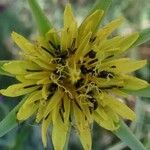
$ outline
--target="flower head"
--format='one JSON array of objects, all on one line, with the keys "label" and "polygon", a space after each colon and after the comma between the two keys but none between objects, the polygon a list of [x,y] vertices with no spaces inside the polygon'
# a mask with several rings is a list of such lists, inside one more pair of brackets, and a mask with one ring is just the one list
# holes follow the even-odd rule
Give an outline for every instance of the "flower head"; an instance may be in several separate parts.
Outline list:
[{"label": "flower head", "polygon": [[77,131],[84,149],[90,150],[92,145],[90,124],[91,124],[95,121],[102,127],[112,131],[117,129],[119,126],[119,121],[121,117],[126,119],[133,120],[135,119],[135,113],[116,97],[120,96],[124,96],[128,95],[121,90],[124,89],[129,89],[136,90],[146,87],[148,83],[129,74],[147,64],[145,60],[139,61],[129,59],[124,57],[120,58],[121,54],[131,46],[138,39],[138,32],[127,36],[118,36],[111,38],[109,35],[123,22],[123,18],[119,18],[111,22],[106,26],[97,30],[103,14],[103,10],[97,10],[86,18],[78,28],[69,3],[65,9],[64,14],[64,26],[60,33],[54,28],[43,36],[37,38],[35,42],[30,42],[20,35],[14,32],[12,34],[12,38],[22,51],[21,52],[22,59],[8,62],[3,65],[3,70],[13,75],[20,82],[10,86],[6,89],[0,90],[1,94],[12,97],[23,95],[28,95],[26,100],[17,113],[17,118],[19,121],[23,121],[34,115],[37,123],[41,123],[42,127],[42,140],[45,147],[47,142],[46,136],[49,125],[53,124],[52,135],[52,141],[56,150],[62,150],[71,127],[73,126]]}]

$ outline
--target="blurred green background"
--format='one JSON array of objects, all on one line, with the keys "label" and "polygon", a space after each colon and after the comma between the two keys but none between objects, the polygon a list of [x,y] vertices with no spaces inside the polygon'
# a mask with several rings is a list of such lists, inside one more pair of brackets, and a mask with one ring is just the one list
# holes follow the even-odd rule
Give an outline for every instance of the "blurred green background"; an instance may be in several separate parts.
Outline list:
[{"label": "blurred green background", "polygon": [[[32,18],[31,12],[28,5],[27,0],[0,0],[0,60],[14,59],[18,57],[17,53],[19,49],[13,43],[10,37],[12,31],[15,31],[23,35],[28,38],[33,39],[37,33],[37,29]],[[145,28],[150,27],[150,9],[149,0],[114,0],[102,24],[105,24],[119,16],[124,16],[126,19],[125,23],[121,27],[115,34],[126,34],[135,31],[140,31]],[[32,120],[30,120],[22,124],[18,124],[18,128],[14,129],[6,135],[0,139],[0,150],[43,150],[40,133],[40,128],[38,125],[34,124]],[[132,123],[127,122],[131,129],[134,133],[144,144],[149,150],[150,148],[150,103],[149,99],[143,98],[139,98],[131,96],[126,100],[127,104],[135,110],[137,114],[137,121]],[[93,129],[93,150],[129,150],[124,143],[123,143],[111,133],[101,128],[94,124]],[[62,27],[63,21],[63,12],[65,4],[68,0],[38,0],[41,6],[49,18],[55,26],[59,28]],[[135,75],[146,80],[150,83],[150,41],[134,49],[130,50],[128,53],[129,56],[133,58],[147,59],[147,66],[140,70],[134,73]],[[93,0],[70,0],[73,6],[77,21],[81,22],[83,17],[85,17],[95,1]],[[19,102],[21,98],[15,99],[17,98],[12,99],[0,96],[0,120],[5,117],[12,108]],[[69,144],[69,150],[78,150],[82,149],[79,139],[76,135],[76,131],[74,129],[71,133],[71,136]],[[0,88],[5,88],[11,83],[16,82],[15,80],[4,76],[0,76]],[[49,137],[48,149],[53,149],[52,146],[50,136]]]}]

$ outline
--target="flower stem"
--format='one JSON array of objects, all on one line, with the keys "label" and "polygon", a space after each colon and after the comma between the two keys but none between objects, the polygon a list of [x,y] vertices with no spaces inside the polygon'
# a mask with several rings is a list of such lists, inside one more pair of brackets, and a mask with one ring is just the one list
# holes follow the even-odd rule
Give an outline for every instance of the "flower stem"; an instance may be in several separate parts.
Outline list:
[{"label": "flower stem", "polygon": [[146,150],[144,147],[144,146],[134,135],[128,127],[122,120],[120,123],[120,128],[115,131],[114,130],[114,134],[118,137],[126,144],[132,149],[130,150]]}]

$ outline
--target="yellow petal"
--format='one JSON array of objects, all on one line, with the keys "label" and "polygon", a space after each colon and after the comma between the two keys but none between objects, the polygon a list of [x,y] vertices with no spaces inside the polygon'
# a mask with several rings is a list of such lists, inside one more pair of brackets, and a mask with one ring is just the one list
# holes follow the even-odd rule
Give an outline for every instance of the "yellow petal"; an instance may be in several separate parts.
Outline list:
[{"label": "yellow petal", "polygon": [[37,108],[38,108],[38,104],[34,103],[29,104],[25,102],[21,107],[18,112],[17,115],[17,119],[22,121],[27,119],[36,112]]},{"label": "yellow petal", "polygon": [[143,80],[140,79],[132,76],[125,75],[123,76],[124,80],[124,89],[137,90],[144,88],[146,88],[149,84],[148,85],[147,81]]},{"label": "yellow petal", "polygon": [[90,38],[92,34],[92,32],[88,32],[90,33],[88,34],[83,38],[81,43],[78,48],[75,54],[75,60],[77,63],[79,59],[81,59],[84,55],[84,54],[88,52],[90,48],[89,43]]},{"label": "yellow petal", "polygon": [[103,15],[104,11],[100,10],[96,10],[94,13],[89,16],[83,21],[79,27],[78,31],[79,29],[79,41],[80,43],[80,39],[81,41],[83,37],[90,32],[94,32],[98,26],[100,22]]},{"label": "yellow petal", "polygon": [[21,74],[25,74],[29,71],[26,70],[37,70],[41,69],[39,66],[34,63],[33,63],[29,61],[22,61],[16,60],[14,61],[10,61],[9,63],[5,63],[2,68],[4,70],[12,74],[17,75]]},{"label": "yellow petal", "polygon": [[58,89],[50,99],[45,111],[44,116],[45,118],[59,103],[60,103],[64,93],[59,89]]},{"label": "yellow petal", "polygon": [[92,143],[90,127],[88,120],[85,119],[85,116],[83,112],[81,112],[81,111],[75,104],[73,107],[74,111],[75,123],[77,127],[78,132],[80,140],[84,149],[87,150],[91,150]]},{"label": "yellow petal", "polygon": [[32,44],[26,39],[22,36],[15,32],[12,32],[12,38],[19,47],[24,51],[30,53],[34,53],[35,52],[34,47],[34,45]]},{"label": "yellow petal", "polygon": [[[59,38],[57,31],[53,28],[51,30],[48,31],[48,33],[47,32],[45,37],[46,37],[47,41],[50,41],[55,44],[54,45],[58,45],[60,41]],[[51,46],[51,45],[50,46]],[[52,48],[52,47],[51,48]]]},{"label": "yellow petal", "polygon": [[[65,112],[67,113],[67,115],[68,116],[64,117],[65,113],[64,115],[63,111],[61,115],[60,112],[61,105],[58,106],[58,107],[53,110],[52,115],[53,124],[52,135],[52,139],[54,147],[55,150],[63,150],[67,137],[68,135],[69,137],[69,127],[70,129],[69,124],[69,115],[70,109],[69,112]],[[65,104],[64,103],[65,111],[68,109],[66,106],[65,106],[67,102],[67,100]],[[69,106],[68,103],[67,106]]]},{"label": "yellow petal", "polygon": [[103,71],[103,69],[107,70],[107,69],[114,72],[128,73],[132,72],[141,68],[145,65],[146,65],[146,60],[142,60],[138,61],[136,60],[132,60],[128,58],[119,58],[121,59],[116,59],[102,64],[100,67]]},{"label": "yellow petal", "polygon": [[106,98],[105,96],[106,99],[105,99],[108,106],[109,107],[115,112],[122,117],[126,119],[135,120],[136,117],[134,112],[128,107],[123,103],[116,99],[111,96],[110,96],[106,94]]},{"label": "yellow petal", "polygon": [[121,17],[119,18],[115,20],[114,20],[104,27],[98,31],[97,36],[98,38],[97,39],[98,41],[96,42],[98,42],[106,38],[117,28],[121,25],[124,19],[124,18]]},{"label": "yellow petal", "polygon": [[122,39],[122,43],[121,41],[119,46],[120,48],[120,53],[124,52],[126,50],[131,47],[134,42],[138,39],[139,35],[138,33],[132,33],[132,34],[124,37],[124,39]]},{"label": "yellow petal", "polygon": [[44,119],[43,119],[41,132],[42,134],[42,141],[45,148],[47,145],[47,132],[49,125],[51,122],[51,115],[49,115],[48,118]]},{"label": "yellow petal", "polygon": [[114,124],[114,123],[112,119],[107,117],[108,118],[103,119],[105,118],[102,118],[102,115],[101,115],[96,112],[94,112],[93,115],[93,119],[101,126],[106,129],[111,131],[116,130],[119,126]]},{"label": "yellow petal", "polygon": [[29,83],[31,84],[28,83],[18,83],[20,84],[15,84],[10,86],[6,89],[4,89],[0,90],[0,92],[1,94],[6,96],[13,97],[24,95],[28,93],[32,92],[39,88],[40,87],[34,84]]},{"label": "yellow petal", "polygon": [[47,101],[43,99],[41,99],[39,104],[38,109],[36,116],[36,122],[39,123],[42,119],[44,115],[45,109],[47,105]]},{"label": "yellow petal", "polygon": [[76,45],[76,41],[74,41],[77,37],[78,32],[77,29],[77,24],[74,18],[71,6],[70,4],[67,4],[64,12],[64,28],[61,33],[61,49],[62,51],[72,47],[73,40],[74,42],[74,46]]}]

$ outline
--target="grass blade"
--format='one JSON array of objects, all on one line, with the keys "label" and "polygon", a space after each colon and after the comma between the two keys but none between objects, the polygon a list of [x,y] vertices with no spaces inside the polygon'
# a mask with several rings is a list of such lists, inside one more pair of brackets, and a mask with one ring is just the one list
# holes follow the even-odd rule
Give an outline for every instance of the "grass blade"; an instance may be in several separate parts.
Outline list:
[{"label": "grass blade", "polygon": [[26,96],[11,112],[0,122],[0,137],[4,136],[6,134],[11,130],[16,127],[18,123],[16,119],[16,114],[20,107],[24,102],[26,100]]},{"label": "grass blade", "polygon": [[121,120],[120,124],[120,128],[115,131],[114,130],[114,134],[118,137],[126,144],[127,144],[128,147],[132,149],[130,150],[146,150],[142,143],[138,140],[130,130],[127,125],[123,122]]},{"label": "grass blade", "polygon": [[45,35],[45,33],[47,33],[52,27],[52,26],[48,19],[45,15],[41,8],[40,7],[37,2],[37,0],[28,0],[29,5],[32,11],[32,13],[34,17],[40,33],[41,35]]}]

